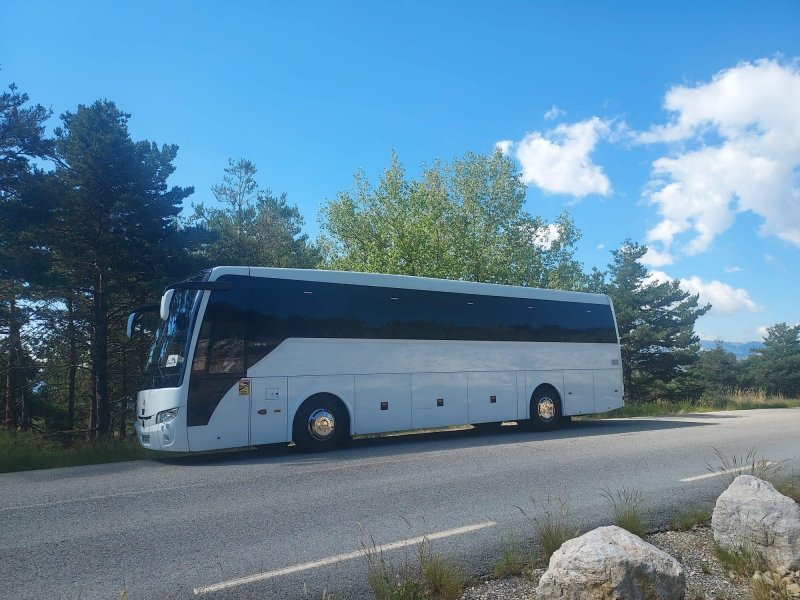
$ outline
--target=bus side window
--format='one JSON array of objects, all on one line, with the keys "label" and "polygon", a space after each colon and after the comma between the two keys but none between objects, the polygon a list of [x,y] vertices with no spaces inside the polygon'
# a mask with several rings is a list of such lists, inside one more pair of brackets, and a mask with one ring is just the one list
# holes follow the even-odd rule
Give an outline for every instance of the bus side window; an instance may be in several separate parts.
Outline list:
[{"label": "bus side window", "polygon": [[192,367],[192,372],[214,374],[244,374],[245,333],[249,320],[249,286],[247,280],[238,283],[232,290],[216,291],[211,293],[205,312],[198,337]]},{"label": "bus side window", "polygon": [[196,345],[192,367],[192,372],[205,372],[207,367],[207,362],[211,324],[207,321],[202,324]]},{"label": "bus side window", "polygon": [[219,373],[244,373],[244,334],[242,322],[216,323],[212,330],[212,337],[210,343],[208,363],[208,373],[212,374]]}]

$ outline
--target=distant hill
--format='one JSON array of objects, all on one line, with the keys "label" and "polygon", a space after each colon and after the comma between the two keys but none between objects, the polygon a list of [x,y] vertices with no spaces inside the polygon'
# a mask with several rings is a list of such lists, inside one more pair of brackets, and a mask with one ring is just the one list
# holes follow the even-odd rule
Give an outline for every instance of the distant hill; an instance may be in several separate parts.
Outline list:
[{"label": "distant hill", "polygon": [[[763,348],[763,343],[759,341],[753,341],[740,343],[723,341],[722,344],[723,349],[734,354],[739,361],[748,357],[752,348]],[[700,340],[700,345],[702,350],[710,350],[716,348],[716,341],[710,340]]]}]

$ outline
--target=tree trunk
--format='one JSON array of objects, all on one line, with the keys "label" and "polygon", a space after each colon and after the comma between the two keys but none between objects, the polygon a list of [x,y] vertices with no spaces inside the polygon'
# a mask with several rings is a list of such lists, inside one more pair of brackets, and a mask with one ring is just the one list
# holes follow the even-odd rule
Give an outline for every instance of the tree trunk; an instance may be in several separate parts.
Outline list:
[{"label": "tree trunk", "polygon": [[127,349],[124,344],[120,344],[120,350],[122,365],[122,393],[120,401],[118,433],[120,439],[125,439],[126,435],[126,423],[127,409],[129,397],[128,357]]},{"label": "tree trunk", "polygon": [[108,308],[105,275],[104,270],[98,264],[95,268],[93,296],[94,341],[92,350],[93,388],[93,404],[96,408],[96,427],[98,437],[105,438],[110,434],[110,410],[108,394]]},{"label": "tree trunk", "polygon": [[7,341],[7,353],[5,403],[4,425],[8,427],[14,427],[16,424],[16,394],[18,390],[17,379],[19,358],[18,353],[19,347],[20,329],[16,307],[16,299],[12,292],[9,302],[9,333]]},{"label": "tree trunk", "polygon": [[68,325],[67,329],[68,335],[68,350],[69,354],[68,377],[67,419],[67,429],[71,432],[74,428],[77,363],[77,348],[74,309],[74,303],[71,294],[67,299],[67,303]]}]

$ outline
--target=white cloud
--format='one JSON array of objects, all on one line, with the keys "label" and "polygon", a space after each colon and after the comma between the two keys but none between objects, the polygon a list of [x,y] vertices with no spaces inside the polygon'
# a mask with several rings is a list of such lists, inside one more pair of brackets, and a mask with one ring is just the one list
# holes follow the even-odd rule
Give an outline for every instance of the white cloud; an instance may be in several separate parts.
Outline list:
[{"label": "white cloud", "polygon": [[601,244],[597,244],[596,248],[597,250],[601,250],[605,249],[606,245],[605,243],[599,243]]},{"label": "white cloud", "polygon": [[712,312],[719,314],[732,314],[740,312],[758,312],[762,310],[750,297],[749,292],[742,288],[735,288],[717,280],[705,281],[696,276],[685,279],[680,279],[680,288],[692,294],[699,294],[699,300],[700,304],[712,303]]},{"label": "white cloud", "polygon": [[658,253],[667,255],[683,234],[692,234],[692,238],[682,246],[682,252],[691,255],[708,250],[715,238],[731,227],[738,213],[749,211],[763,218],[760,235],[774,236],[800,247],[800,189],[797,172],[800,167],[800,70],[797,63],[785,65],[773,60],[761,60],[754,63],[744,63],[715,75],[710,82],[693,86],[676,86],[667,93],[664,107],[675,115],[667,125],[656,126],[636,137],[642,143],[665,142],[675,151],[654,161],[648,197],[657,207],[663,220],[646,234],[648,243],[659,245]]},{"label": "white cloud", "polygon": [[502,140],[495,143],[495,148],[500,149],[501,153],[508,156],[514,143],[510,140]]},{"label": "white cloud", "polygon": [[742,271],[742,268],[738,266],[729,266],[724,268],[725,273],[737,273]]},{"label": "white cloud", "polygon": [[555,104],[543,115],[546,120],[554,120],[558,118],[566,115],[566,111],[559,109]]},{"label": "white cloud", "polygon": [[[717,280],[705,281],[696,276],[678,280],[679,286],[682,290],[693,295],[699,294],[699,305],[712,304],[711,312],[717,314],[733,314],[743,312],[758,312],[762,310],[751,298],[748,291],[742,288],[735,288]],[[666,283],[675,280],[666,273],[658,270],[650,271],[644,280],[644,284],[654,284]]]},{"label": "white cloud", "polygon": [[538,132],[530,133],[514,146],[516,150],[516,156],[522,167],[522,176],[525,183],[534,185],[549,193],[565,194],[580,198],[590,194],[609,195],[611,191],[611,183],[600,167],[592,163],[590,156],[599,140],[608,137],[611,133],[610,122],[596,117],[569,125],[562,124],[544,133]]},{"label": "white cloud", "polygon": [[551,223],[540,229],[535,232],[532,237],[532,243],[536,246],[546,251],[551,249],[553,244],[559,240],[561,236],[561,227],[557,224]]},{"label": "white cloud", "polygon": [[649,267],[658,267],[672,264],[673,258],[669,252],[663,252],[656,250],[652,247],[648,247],[647,251],[644,256],[640,260],[641,263]]},{"label": "white cloud", "polygon": [[767,330],[768,326],[764,325],[765,326],[760,326],[756,328],[755,333],[761,337],[764,338],[767,336],[768,332]]},{"label": "white cloud", "polygon": [[648,273],[643,282],[645,284],[654,284],[669,283],[674,279],[665,273],[665,272],[657,270],[653,270]]}]

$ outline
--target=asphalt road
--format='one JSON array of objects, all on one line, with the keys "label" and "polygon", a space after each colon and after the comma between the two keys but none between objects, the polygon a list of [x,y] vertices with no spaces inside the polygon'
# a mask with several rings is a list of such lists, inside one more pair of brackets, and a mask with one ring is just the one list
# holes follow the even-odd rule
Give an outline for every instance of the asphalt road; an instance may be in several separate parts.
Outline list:
[{"label": "asphalt road", "polygon": [[712,476],[708,468],[720,466],[713,449],[741,458],[754,448],[760,457],[783,462],[782,470],[800,472],[800,409],[774,409],[662,418],[646,418],[579,422],[545,435],[507,426],[497,433],[469,430],[355,441],[350,447],[324,455],[303,455],[283,446],[270,449],[0,475],[0,598],[21,598],[128,598],[322,598],[325,591],[356,598],[368,597],[365,560],[358,550],[371,544],[387,545],[386,558],[398,564],[416,555],[415,537],[428,536],[433,549],[458,560],[469,574],[487,573],[505,539],[529,540],[532,532],[531,518],[544,506],[556,507],[563,499],[580,526],[587,528],[608,522],[610,510],[600,491],[626,488],[643,491],[649,521],[662,525],[674,515],[713,500],[724,487],[725,477]]}]

